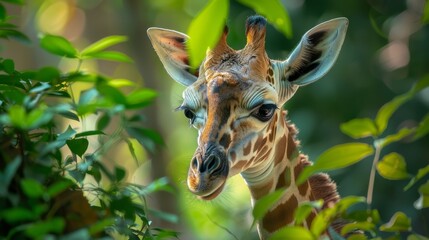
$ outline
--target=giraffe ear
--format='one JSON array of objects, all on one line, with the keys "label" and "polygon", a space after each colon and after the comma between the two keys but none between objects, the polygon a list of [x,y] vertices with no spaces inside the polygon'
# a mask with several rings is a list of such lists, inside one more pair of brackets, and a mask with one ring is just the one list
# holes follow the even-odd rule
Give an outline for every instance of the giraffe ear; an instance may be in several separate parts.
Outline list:
[{"label": "giraffe ear", "polygon": [[188,54],[186,50],[186,42],[189,37],[182,33],[175,31],[166,29],[158,28],[149,28],[147,31],[150,40],[163,65],[170,76],[177,82],[183,85],[188,86],[197,80],[198,74],[191,73],[189,63],[189,58]]},{"label": "giraffe ear", "polygon": [[338,55],[344,40],[348,24],[348,18],[336,18],[318,25],[306,32],[303,36],[298,46],[293,51],[289,58],[282,63],[285,70],[284,75],[282,79],[286,80],[292,84],[301,86],[312,83],[325,75],[336,61]]}]

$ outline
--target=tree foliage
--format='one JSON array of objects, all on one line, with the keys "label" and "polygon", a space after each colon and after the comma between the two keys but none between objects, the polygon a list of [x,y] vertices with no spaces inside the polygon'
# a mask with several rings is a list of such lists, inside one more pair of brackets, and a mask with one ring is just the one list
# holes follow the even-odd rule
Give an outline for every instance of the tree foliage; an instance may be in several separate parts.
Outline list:
[{"label": "tree foliage", "polygon": [[[126,36],[108,36],[80,50],[62,36],[43,34],[40,39],[40,47],[48,52],[58,56],[76,60],[76,69],[64,72],[57,68],[49,66],[27,71],[15,69],[15,60],[0,58],[0,226],[0,235],[8,239],[32,238],[36,239],[59,236],[63,239],[92,239],[114,234],[127,236],[131,239],[175,237],[177,233],[165,229],[153,227],[147,213],[156,211],[146,205],[146,197],[156,191],[172,191],[164,177],[145,186],[126,183],[125,178],[127,174],[123,166],[116,165],[112,167],[102,159],[111,146],[120,142],[127,142],[131,155],[136,157],[131,139],[135,138],[141,144],[149,150],[153,150],[155,145],[163,144],[158,132],[144,128],[141,115],[137,110],[149,105],[157,94],[153,90],[139,87],[133,81],[125,79],[113,79],[96,72],[90,73],[80,70],[86,60],[94,59],[107,60],[118,62],[133,62],[130,58],[121,52],[106,50],[110,47],[126,41]],[[5,11],[4,3],[0,3],[0,17],[1,37],[27,39],[16,27],[8,22],[10,18]],[[73,85],[79,82],[89,83],[89,87],[81,91],[78,98],[73,91]],[[85,126],[86,118],[94,116],[98,119],[94,129]],[[176,216],[158,211],[158,216],[176,222]],[[24,4],[20,1],[5,1],[17,4]],[[125,87],[133,87],[131,91]]]}]

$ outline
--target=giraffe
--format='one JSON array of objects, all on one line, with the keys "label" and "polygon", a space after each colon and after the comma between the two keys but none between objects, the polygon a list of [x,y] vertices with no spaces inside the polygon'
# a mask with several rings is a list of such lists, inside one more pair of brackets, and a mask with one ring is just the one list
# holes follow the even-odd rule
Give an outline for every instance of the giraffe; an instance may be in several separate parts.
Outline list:
[{"label": "giraffe", "polygon": [[[295,182],[302,169],[311,163],[306,155],[300,153],[296,127],[286,119],[287,112],[281,107],[293,96],[300,86],[312,83],[325,75],[335,62],[344,40],[348,24],[347,18],[337,18],[320,24],[306,32],[297,46],[286,60],[281,61],[269,59],[265,50],[266,19],[260,16],[250,16],[246,22],[246,46],[240,50],[235,50],[228,46],[227,41],[228,28],[226,26],[216,46],[208,51],[204,60],[196,73],[190,70],[186,48],[187,35],[176,31],[159,28],[149,28],[147,32],[153,46],[166,70],[173,79],[186,87],[183,93],[183,103],[178,107],[198,131],[198,146],[191,160],[187,178],[187,184],[190,191],[200,199],[209,200],[216,198],[222,191],[228,178],[240,173],[250,190],[252,207],[258,199],[282,188],[286,188],[285,194],[269,210],[257,224],[257,228],[260,239],[265,239],[281,228],[294,223],[293,215],[300,202],[324,199],[324,209],[339,200],[336,185],[327,174],[321,173],[313,176],[299,186]],[[313,212],[303,224],[308,228],[317,213]],[[338,230],[341,224],[336,224],[334,228]]]}]

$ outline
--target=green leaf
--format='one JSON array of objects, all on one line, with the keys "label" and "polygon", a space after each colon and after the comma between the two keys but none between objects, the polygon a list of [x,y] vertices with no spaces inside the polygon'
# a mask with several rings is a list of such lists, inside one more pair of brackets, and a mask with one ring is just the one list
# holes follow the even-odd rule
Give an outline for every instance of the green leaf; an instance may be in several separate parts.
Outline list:
[{"label": "green leaf", "polygon": [[36,79],[42,82],[54,82],[55,84],[55,80],[59,80],[60,76],[60,73],[58,69],[53,67],[44,67],[40,69],[39,70],[36,75]]},{"label": "green leaf", "polygon": [[212,48],[216,45],[220,38],[224,28],[228,14],[229,4],[229,0],[211,0],[191,23],[187,31],[190,38],[187,43],[188,52],[190,57],[190,62],[191,68],[196,69],[201,62],[204,58],[208,48]]},{"label": "green leaf", "polygon": [[66,142],[70,150],[77,155],[82,158],[83,155],[86,151],[88,147],[89,143],[89,141],[85,138],[78,138],[74,139],[68,140]]},{"label": "green leaf", "polygon": [[75,136],[76,138],[83,137],[91,136],[96,135],[104,135],[106,134],[102,131],[98,130],[90,130],[92,131],[87,131],[79,133],[78,132]]},{"label": "green leaf", "polygon": [[149,208],[148,211],[150,214],[160,219],[165,220],[172,223],[178,223],[179,218],[178,217],[177,215],[165,212],[164,212]]},{"label": "green leaf", "polygon": [[127,108],[130,109],[141,108],[150,104],[157,95],[157,92],[153,90],[149,89],[139,89],[139,90],[131,92],[132,93],[128,94],[126,98],[127,102]]},{"label": "green leaf", "polygon": [[292,239],[309,240],[314,240],[316,239],[309,230],[303,227],[297,226],[290,226],[282,228],[271,235],[268,239],[271,240],[279,240]]},{"label": "green leaf", "polygon": [[51,185],[48,187],[47,192],[50,197],[54,197],[72,186],[73,186],[73,182],[70,181],[70,180],[63,178],[65,179],[60,179],[56,181]]},{"label": "green leaf", "polygon": [[429,238],[421,235],[416,234],[412,234],[408,236],[407,239],[408,240],[429,240]]},{"label": "green leaf", "polygon": [[105,218],[101,220],[90,226],[88,230],[91,235],[93,236],[98,233],[103,231],[108,227],[114,224],[115,223],[115,219],[113,218]]},{"label": "green leaf", "polygon": [[393,113],[403,104],[407,101],[410,100],[413,95],[407,93],[396,97],[382,106],[379,110],[376,116],[375,121],[378,131],[378,135],[380,135],[384,132],[387,127],[388,122]]},{"label": "green leaf", "polygon": [[141,128],[133,127],[127,127],[126,130],[130,136],[138,140],[138,142],[148,150],[153,152],[155,149],[156,145],[164,145],[164,142],[160,134],[154,130]]},{"label": "green leaf", "polygon": [[106,128],[110,122],[110,116],[107,114],[102,115],[99,119],[98,119],[96,128],[100,131]]},{"label": "green leaf", "polygon": [[357,230],[369,231],[371,232],[375,230],[375,224],[371,222],[352,222],[354,223],[349,223],[344,226],[341,230],[341,235],[345,236],[346,235],[351,232]]},{"label": "green leaf", "polygon": [[77,56],[78,52],[68,40],[60,36],[51,35],[47,34],[42,37],[40,41],[41,47],[47,51],[53,54],[64,57],[71,58],[77,58]]},{"label": "green leaf", "polygon": [[413,140],[417,140],[426,135],[429,133],[429,113],[425,115],[423,119],[419,124],[415,132],[415,135],[413,136]]},{"label": "green leaf", "polygon": [[428,24],[429,22],[429,2],[427,1],[426,0],[425,5],[423,10],[422,21],[424,24]]},{"label": "green leaf", "polygon": [[304,222],[314,209],[321,209],[323,205],[323,200],[321,199],[317,200],[319,201],[306,202],[300,203],[294,214],[295,224],[298,225]]},{"label": "green leaf", "polygon": [[377,139],[374,143],[375,146],[379,146],[383,148],[384,147],[392,143],[399,141],[413,133],[416,130],[407,128],[401,128],[400,131],[394,134],[386,136],[385,138]]},{"label": "green leaf", "polygon": [[377,129],[375,125],[374,121],[368,118],[362,118],[360,119],[354,119],[340,125],[340,128],[343,133],[355,139],[367,137],[372,136],[377,136]]},{"label": "green leaf", "polygon": [[20,182],[21,188],[22,190],[26,195],[27,196],[31,198],[38,198],[44,195],[45,191],[45,187],[42,184],[35,180],[34,179],[26,178],[27,179],[22,179]]},{"label": "green leaf", "polygon": [[21,207],[15,207],[13,208],[5,209],[0,212],[0,218],[11,224],[24,221],[36,220],[38,216],[31,211],[31,210]]},{"label": "green leaf", "polygon": [[93,54],[98,53],[111,46],[119,44],[119,43],[127,41],[128,38],[126,36],[112,35],[114,36],[109,36],[102,39],[92,44],[81,51],[81,55],[82,57],[89,56]]},{"label": "green leaf", "polygon": [[125,169],[122,168],[117,166],[115,168],[115,177],[117,182],[119,182],[124,179],[125,175],[126,177],[126,173]]},{"label": "green leaf", "polygon": [[118,88],[128,86],[134,86],[136,85],[135,82],[131,81],[127,79],[110,79],[112,80],[108,81],[108,85],[112,86],[113,87]]},{"label": "green leaf", "polygon": [[429,179],[426,183],[420,186],[418,192],[419,190],[420,195],[419,199],[414,203],[414,207],[417,209],[420,209],[429,207]]},{"label": "green leaf", "polygon": [[278,202],[284,195],[286,190],[284,189],[279,189],[261,198],[256,201],[253,209],[252,214],[254,218],[254,222],[255,222],[263,218],[264,215],[268,212],[270,208],[272,208],[274,204]]},{"label": "green leaf", "polygon": [[16,157],[13,161],[9,162],[6,166],[3,173],[0,173],[0,182],[3,184],[0,184],[0,196],[7,196],[9,186],[18,169],[22,162],[21,157]]},{"label": "green leaf", "polygon": [[406,169],[406,163],[403,157],[399,154],[395,152],[393,152],[383,157],[383,159],[379,162],[378,162],[376,167],[379,174],[383,177],[390,180],[399,180],[408,178],[409,176]]},{"label": "green leaf", "polygon": [[404,191],[408,190],[410,188],[419,180],[428,174],[429,174],[429,165],[427,165],[427,166],[420,169],[418,171],[417,175],[411,179],[409,183],[404,187]]},{"label": "green leaf", "polygon": [[86,58],[91,59],[97,59],[114,61],[119,62],[132,63],[133,61],[130,57],[123,53],[115,51],[101,51],[103,52],[98,52],[90,54],[91,55],[86,55]]},{"label": "green leaf", "polygon": [[99,83],[101,84],[97,84],[97,88],[98,92],[104,96],[105,98],[109,99],[115,103],[120,104],[126,105],[126,98],[123,93],[116,88],[108,85],[109,84],[103,83]]},{"label": "green leaf", "polygon": [[267,18],[267,20],[275,26],[277,30],[281,32],[290,39],[292,36],[292,25],[290,19],[286,10],[279,0],[267,0],[263,1],[245,0],[237,0],[241,3],[255,10],[258,14],[262,15]]},{"label": "green leaf", "polygon": [[427,75],[418,81],[416,83],[409,92],[410,94],[414,95],[420,91],[428,87],[429,87],[429,75]]},{"label": "green leaf", "polygon": [[61,233],[65,227],[65,223],[64,219],[60,218],[54,218],[43,221],[34,223],[33,223],[27,227],[26,231],[25,229],[25,234],[30,237],[35,238],[40,238],[44,236],[48,233]]},{"label": "green leaf", "polygon": [[5,59],[2,63],[4,71],[9,74],[13,74],[15,71],[15,65],[13,60],[9,59]]},{"label": "green leaf", "polygon": [[3,4],[0,4],[0,21],[5,21],[7,15],[5,7],[4,8]]},{"label": "green leaf", "polygon": [[341,198],[339,202],[335,205],[338,213],[343,213],[347,211],[351,206],[356,204],[365,202],[366,199],[364,197],[358,196],[347,196],[342,198]]},{"label": "green leaf", "polygon": [[5,2],[21,5],[24,4],[24,0],[1,0]]},{"label": "green leaf", "polygon": [[396,212],[389,221],[389,222],[380,226],[380,230],[386,232],[404,232],[411,231],[411,220],[402,212]]},{"label": "green leaf", "polygon": [[343,168],[358,162],[370,155],[373,154],[374,150],[372,146],[364,143],[348,143],[344,144],[337,145],[323,152],[315,162],[314,165],[304,168],[300,175],[298,176],[297,183],[298,185],[303,183],[309,176],[316,172],[323,171],[338,169]]}]

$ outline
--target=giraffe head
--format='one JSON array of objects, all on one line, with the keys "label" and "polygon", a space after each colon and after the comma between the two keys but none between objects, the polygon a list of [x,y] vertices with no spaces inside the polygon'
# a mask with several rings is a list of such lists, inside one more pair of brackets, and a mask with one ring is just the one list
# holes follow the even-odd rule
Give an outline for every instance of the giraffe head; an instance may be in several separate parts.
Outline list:
[{"label": "giraffe head", "polygon": [[150,28],[147,33],[159,57],[170,76],[179,83],[187,87],[183,93],[183,102],[179,108],[199,132],[198,146],[190,163],[187,182],[190,191],[205,200],[214,199],[222,190],[228,177],[244,171],[251,171],[258,168],[268,158],[272,157],[274,151],[269,151],[278,139],[276,128],[283,116],[280,110],[285,102],[297,91],[298,87],[318,80],[331,68],[337,57],[345,36],[348,20],[344,18],[337,18],[318,25],[307,32],[288,58],[282,62],[269,59],[265,50],[266,20],[259,16],[248,17],[246,25],[247,44],[242,50],[235,50],[229,47],[226,40],[228,32],[226,27],[216,47],[207,51],[205,59],[196,74],[190,71],[186,43],[188,36],[175,31],[158,28]]}]

